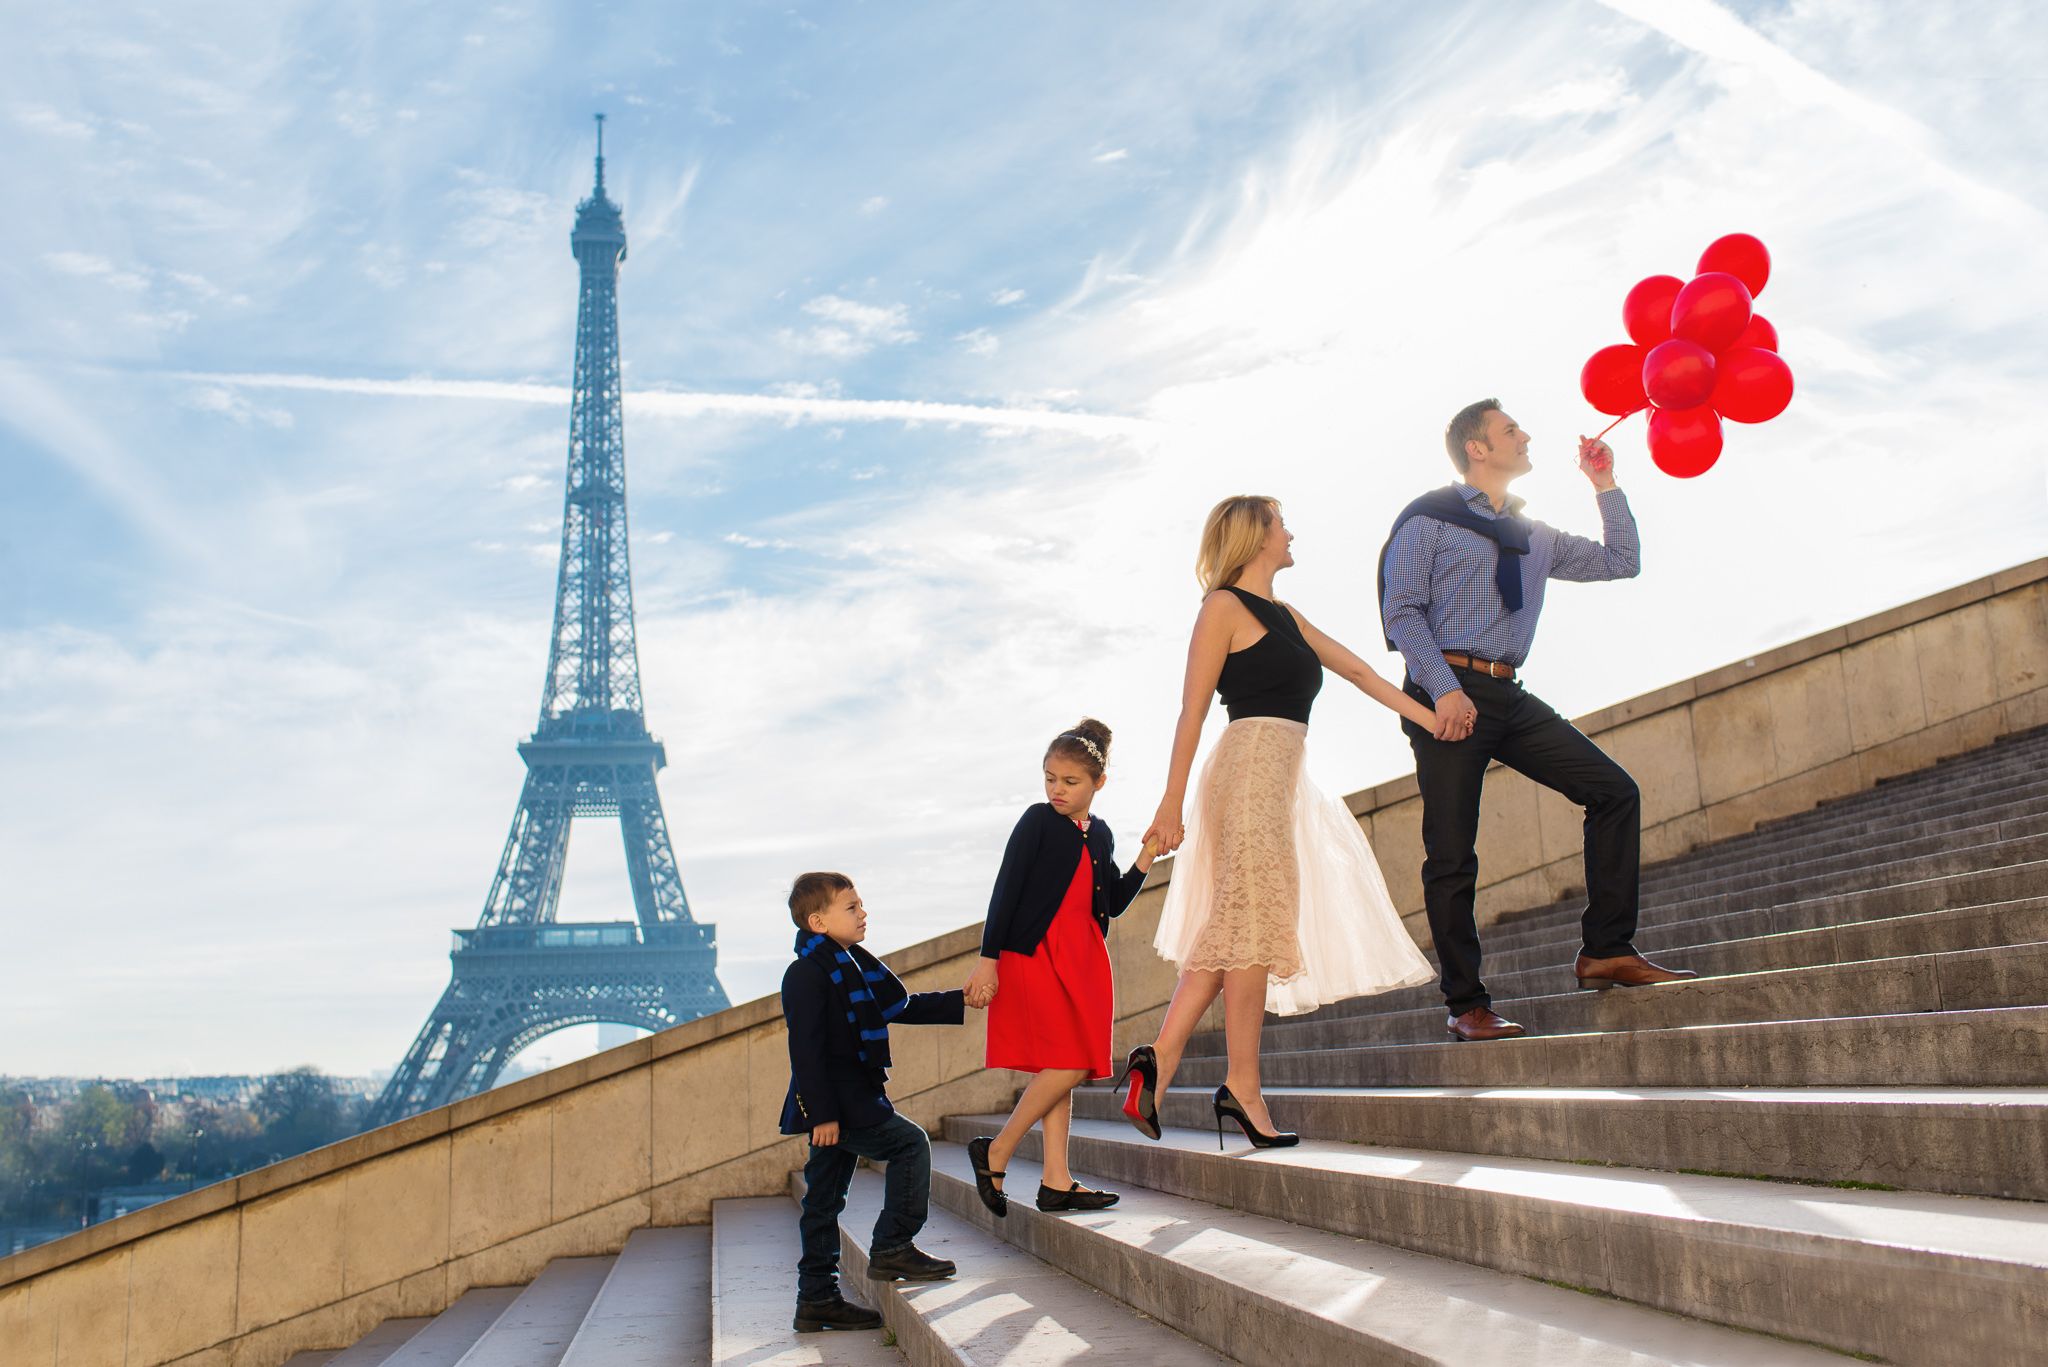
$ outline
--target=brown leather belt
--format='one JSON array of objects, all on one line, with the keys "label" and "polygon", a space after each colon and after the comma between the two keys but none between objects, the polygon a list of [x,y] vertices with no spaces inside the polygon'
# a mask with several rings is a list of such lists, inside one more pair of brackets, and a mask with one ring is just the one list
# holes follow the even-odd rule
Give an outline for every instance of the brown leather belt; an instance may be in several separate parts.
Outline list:
[{"label": "brown leather belt", "polygon": [[1482,659],[1458,652],[1444,652],[1443,657],[1447,663],[1457,667],[1469,669],[1486,674],[1494,679],[1509,680],[1515,679],[1515,667],[1506,664]]}]

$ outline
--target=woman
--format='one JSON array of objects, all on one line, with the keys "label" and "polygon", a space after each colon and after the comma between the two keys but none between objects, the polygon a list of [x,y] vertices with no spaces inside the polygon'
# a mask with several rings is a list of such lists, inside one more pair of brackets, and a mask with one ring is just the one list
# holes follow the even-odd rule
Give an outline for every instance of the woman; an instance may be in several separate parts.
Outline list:
[{"label": "woman", "polygon": [[[1224,1119],[1233,1119],[1256,1147],[1293,1144],[1298,1136],[1275,1133],[1260,1087],[1259,1046],[1264,1011],[1293,1015],[1338,1000],[1431,981],[1435,975],[1404,929],[1368,844],[1346,807],[1315,789],[1302,764],[1310,710],[1326,667],[1393,711],[1434,730],[1435,715],[1272,595],[1275,574],[1294,563],[1290,533],[1273,498],[1240,495],[1220,502],[1206,519],[1196,569],[1205,597],[1194,627],[1166,789],[1146,838],[1167,852],[1181,846],[1155,940],[1156,949],[1183,969],[1157,1039],[1129,1055],[1130,1092],[1124,1109],[1141,1131],[1157,1139],[1156,1094],[1169,1084],[1198,1020],[1221,992],[1228,1052],[1226,1080],[1213,1096],[1220,1141]],[[1184,793],[1212,693],[1221,697],[1231,718],[1202,771],[1184,827]]]}]

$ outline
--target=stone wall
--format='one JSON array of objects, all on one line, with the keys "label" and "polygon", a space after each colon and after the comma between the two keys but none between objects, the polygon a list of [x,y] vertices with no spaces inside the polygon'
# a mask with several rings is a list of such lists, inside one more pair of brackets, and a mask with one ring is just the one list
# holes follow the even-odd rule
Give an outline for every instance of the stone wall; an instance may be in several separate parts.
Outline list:
[{"label": "stone wall", "polygon": [[[771,996],[167,1202],[0,1261],[0,1361],[11,1367],[273,1367],[298,1349],[344,1346],[388,1316],[435,1314],[472,1285],[524,1283],[554,1257],[617,1251],[633,1228],[705,1222],[713,1199],[780,1193],[804,1146],[775,1132],[788,1072],[778,1001]],[[2048,561],[2044,559],[1608,708],[1578,722],[1637,776],[1645,796],[1646,859],[1662,859],[2048,720]],[[1510,772],[1489,775],[1481,849],[1481,919],[1570,894],[1581,882],[1575,809]],[[933,1130],[944,1114],[1001,1108],[1013,1093],[1010,1076],[982,1071],[983,1016],[971,1012],[966,1028],[903,1028],[891,1038],[898,1061],[892,1091],[906,1113]],[[1151,1035],[1175,977],[1149,948],[1171,866],[1165,862],[1114,931],[1120,1046]],[[1419,801],[1410,775],[1350,797],[1419,938]],[[914,991],[960,986],[978,950],[977,926],[887,956]]]}]

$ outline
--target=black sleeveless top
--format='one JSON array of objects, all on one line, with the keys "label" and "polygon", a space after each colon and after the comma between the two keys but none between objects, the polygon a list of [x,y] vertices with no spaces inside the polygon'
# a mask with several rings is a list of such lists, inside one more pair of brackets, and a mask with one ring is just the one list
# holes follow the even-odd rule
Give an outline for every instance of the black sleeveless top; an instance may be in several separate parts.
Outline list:
[{"label": "black sleeveless top", "polygon": [[1227,654],[1216,688],[1231,721],[1264,716],[1278,717],[1307,724],[1313,701],[1323,682],[1323,667],[1288,609],[1234,585],[1228,587],[1268,631],[1251,646]]}]

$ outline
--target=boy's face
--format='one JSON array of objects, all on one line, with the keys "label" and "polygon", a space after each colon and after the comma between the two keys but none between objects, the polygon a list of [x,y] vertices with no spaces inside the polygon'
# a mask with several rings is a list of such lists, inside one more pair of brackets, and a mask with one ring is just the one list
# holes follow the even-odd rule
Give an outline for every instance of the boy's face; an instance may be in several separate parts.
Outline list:
[{"label": "boy's face", "polygon": [[824,910],[811,913],[807,920],[813,932],[825,934],[841,947],[857,943],[865,939],[867,914],[856,888],[847,888],[839,891]]}]

